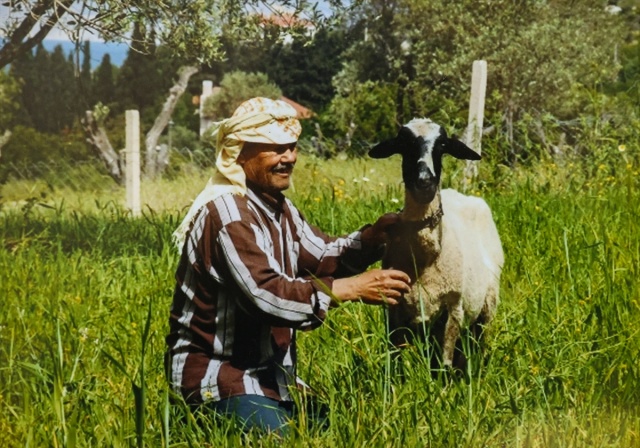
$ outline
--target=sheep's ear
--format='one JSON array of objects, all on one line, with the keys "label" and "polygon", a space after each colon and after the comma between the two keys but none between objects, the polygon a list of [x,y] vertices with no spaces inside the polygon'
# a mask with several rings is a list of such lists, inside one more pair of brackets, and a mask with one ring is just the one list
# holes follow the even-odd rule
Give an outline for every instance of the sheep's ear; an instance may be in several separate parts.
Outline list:
[{"label": "sheep's ear", "polygon": [[445,146],[444,153],[451,155],[457,159],[468,160],[481,160],[481,155],[474,151],[466,145],[460,141],[455,139],[447,139]]},{"label": "sheep's ear", "polygon": [[379,159],[383,158],[387,158],[394,154],[398,154],[398,145],[397,138],[393,138],[379,143],[369,150],[368,155],[372,158]]}]

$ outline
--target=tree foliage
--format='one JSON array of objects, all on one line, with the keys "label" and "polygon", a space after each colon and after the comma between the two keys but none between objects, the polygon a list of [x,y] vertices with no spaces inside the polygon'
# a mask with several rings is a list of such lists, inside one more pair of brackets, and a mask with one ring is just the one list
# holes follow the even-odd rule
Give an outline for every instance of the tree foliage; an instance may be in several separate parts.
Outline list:
[{"label": "tree foliage", "polygon": [[347,150],[353,155],[363,155],[368,149],[369,144],[384,138],[391,137],[397,130],[397,123],[395,109],[395,103],[397,92],[397,86],[392,84],[378,81],[367,81],[353,83],[349,89],[335,96],[328,109],[327,113],[323,115],[323,132],[340,140],[344,147],[337,150]]},{"label": "tree foliage", "polygon": [[333,76],[337,74],[341,67],[341,55],[348,45],[347,31],[342,28],[332,29],[321,29],[311,38],[297,39],[290,43],[282,43],[271,46],[268,55],[268,63],[264,70],[277,85],[282,86],[284,95],[315,110],[321,110],[329,104],[334,94],[332,83]]},{"label": "tree foliage", "polygon": [[354,17],[354,30],[359,30],[360,35],[345,54],[344,67],[335,80],[344,92],[367,80],[384,81],[399,86],[395,104],[398,120],[403,122],[414,116],[435,116],[458,127],[466,126],[472,66],[474,59],[488,61],[488,80],[485,119],[501,128],[513,144],[514,123],[522,118],[550,114],[562,120],[581,114],[591,99],[591,92],[615,78],[619,67],[615,60],[617,47],[625,35],[625,22],[621,17],[608,13],[601,1],[508,1],[474,2],[467,0],[444,1],[402,0],[372,0],[361,5]]},{"label": "tree foliage", "polygon": [[253,97],[260,96],[275,99],[282,97],[282,92],[278,86],[271,82],[266,74],[262,73],[247,73],[239,71],[235,71],[225,75],[220,84],[220,91],[206,99],[203,109],[203,113],[206,117],[214,119],[221,119],[230,117],[238,106],[244,101]]},{"label": "tree foliage", "polygon": [[52,53],[47,52],[41,44],[36,49],[35,55],[27,54],[16,60],[11,67],[10,73],[22,86],[21,102],[25,115],[21,118],[20,124],[30,125],[41,132],[55,133],[73,127],[74,121],[78,116],[78,86],[74,71],[74,64],[70,57],[65,56],[61,47],[57,45]]},{"label": "tree foliage", "polygon": [[100,64],[95,71],[92,84],[92,92],[96,102],[100,102],[113,109],[113,103],[116,99],[115,86],[115,74],[116,68],[112,65],[110,56],[107,52],[104,56]]},{"label": "tree foliage", "polygon": [[[293,0],[281,0],[274,2],[259,0],[199,0],[195,1],[173,0],[158,1],[136,0],[109,0],[103,1],[81,0],[22,0],[9,2],[5,6],[8,11],[6,19],[0,25],[0,33],[6,37],[0,44],[0,68],[9,64],[17,57],[35,48],[54,27],[64,30],[72,40],[79,43],[86,39],[86,33],[96,34],[108,41],[129,41],[132,29],[137,24],[143,24],[149,30],[154,30],[157,41],[190,62],[204,62],[222,59],[220,36],[225,31],[240,38],[260,35],[261,28],[254,12],[266,10],[277,10],[278,6],[291,8],[297,15],[303,11],[315,21],[321,18],[317,3]],[[328,4],[340,4],[339,0],[330,0]]]},{"label": "tree foliage", "polygon": [[121,113],[128,109],[137,109],[143,117],[148,108],[154,105],[159,100],[159,95],[168,88],[167,82],[162,73],[163,69],[161,62],[158,57],[153,33],[147,33],[142,24],[138,23],[134,27],[132,38],[134,43],[119,71],[115,88],[116,90],[117,107],[113,112]]},{"label": "tree foliage", "polygon": [[[527,112],[546,111],[560,117],[574,116],[584,104],[585,96],[580,93],[614,77],[618,69],[614,61],[616,43],[621,41],[623,31],[622,20],[606,13],[602,3],[593,1],[575,2],[564,1],[546,2],[532,1],[514,2],[503,0],[488,2],[423,2],[416,0],[408,0],[406,13],[397,17],[396,26],[401,30],[409,24],[410,17],[438,17],[438,20],[411,21],[413,27],[407,27],[405,38],[411,45],[412,66],[415,74],[410,81],[408,87],[424,106],[420,112],[425,112],[441,97],[463,100],[468,93],[472,60],[483,59],[488,61],[488,111],[496,113],[521,116]],[[400,64],[402,59],[396,58],[395,63]]]}]

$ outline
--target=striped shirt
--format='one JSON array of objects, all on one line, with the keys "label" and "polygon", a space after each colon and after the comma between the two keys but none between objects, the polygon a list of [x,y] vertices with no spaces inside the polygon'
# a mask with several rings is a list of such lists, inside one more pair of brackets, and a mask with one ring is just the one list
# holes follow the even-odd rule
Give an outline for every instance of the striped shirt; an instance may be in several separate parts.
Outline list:
[{"label": "striped shirt", "polygon": [[296,381],[295,329],[313,329],[323,322],[328,310],[333,279],[357,274],[381,257],[381,247],[367,247],[360,242],[361,230],[341,238],[329,237],[307,222],[290,201],[280,194],[276,197],[249,188],[245,196],[225,194],[208,203],[197,215],[187,236],[176,273],[176,284],[170,316],[170,331],[166,339],[169,379],[173,388],[192,404],[221,400],[235,395],[254,394],[278,400],[290,400],[288,390]]}]

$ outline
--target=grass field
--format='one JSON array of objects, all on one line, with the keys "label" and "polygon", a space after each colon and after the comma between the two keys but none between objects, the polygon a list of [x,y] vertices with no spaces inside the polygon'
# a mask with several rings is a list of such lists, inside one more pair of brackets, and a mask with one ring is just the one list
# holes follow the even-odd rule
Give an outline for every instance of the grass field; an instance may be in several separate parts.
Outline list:
[{"label": "grass field", "polygon": [[[142,185],[147,204],[142,218],[133,219],[121,208],[125,192],[112,186],[83,192],[62,187],[43,190],[34,182],[29,196],[19,197],[17,185],[4,185],[0,217],[0,298],[0,447],[81,446],[228,446],[397,447],[640,447],[640,196],[639,157],[622,147],[597,160],[543,161],[515,169],[481,162],[479,180],[468,188],[468,193],[482,195],[490,203],[502,238],[506,260],[502,278],[502,302],[489,333],[485,363],[474,362],[460,379],[431,374],[420,346],[407,349],[397,361],[387,347],[383,310],[352,303],[333,310],[324,326],[299,338],[300,375],[330,407],[330,428],[324,432],[301,426],[285,441],[253,434],[242,440],[232,425],[207,422],[199,429],[180,406],[170,406],[161,363],[177,255],[169,237],[189,202],[205,182],[206,172]],[[382,161],[321,161],[303,157],[296,169],[295,187],[288,194],[310,220],[332,234],[346,233],[403,204],[397,159]],[[462,162],[447,161],[443,183],[460,189]],[[396,362],[403,365],[404,377],[398,377]]]}]

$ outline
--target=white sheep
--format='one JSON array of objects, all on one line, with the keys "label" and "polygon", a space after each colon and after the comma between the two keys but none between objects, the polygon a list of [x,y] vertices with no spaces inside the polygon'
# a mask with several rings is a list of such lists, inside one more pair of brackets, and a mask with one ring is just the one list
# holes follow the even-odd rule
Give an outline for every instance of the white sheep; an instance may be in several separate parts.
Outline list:
[{"label": "white sheep", "polygon": [[434,335],[442,345],[442,360],[445,367],[452,367],[455,347],[462,327],[473,325],[477,328],[489,323],[494,316],[499,300],[499,281],[504,259],[500,238],[489,207],[483,199],[464,195],[452,189],[440,190],[441,159],[445,153],[459,159],[478,160],[480,156],[458,140],[449,138],[442,127],[430,120],[414,119],[400,129],[396,137],[378,144],[370,150],[369,155],[374,158],[384,158],[396,154],[402,155],[402,173],[405,186],[405,204],[400,223],[393,233],[393,239],[383,260],[383,266],[402,270],[413,278],[412,290],[399,305],[389,308],[389,323],[392,344],[402,346],[417,336],[424,337],[425,330],[442,316],[446,319],[442,333]]}]

